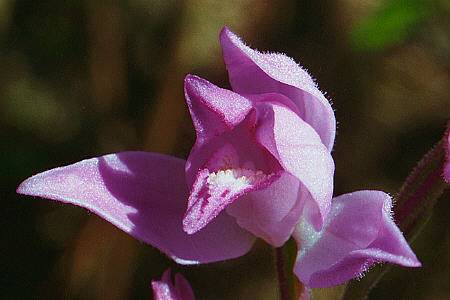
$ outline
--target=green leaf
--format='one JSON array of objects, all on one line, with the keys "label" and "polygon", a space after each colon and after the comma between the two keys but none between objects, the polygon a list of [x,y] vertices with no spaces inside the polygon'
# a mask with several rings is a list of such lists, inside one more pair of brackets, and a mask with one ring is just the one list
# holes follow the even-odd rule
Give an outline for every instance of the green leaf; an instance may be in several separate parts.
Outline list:
[{"label": "green leaf", "polygon": [[417,26],[430,15],[431,11],[430,1],[420,0],[399,1],[395,0],[391,0],[385,2],[381,8],[376,13],[370,17],[362,20],[350,31],[350,40],[352,45],[356,50],[363,51],[371,51],[383,49],[405,41]]}]

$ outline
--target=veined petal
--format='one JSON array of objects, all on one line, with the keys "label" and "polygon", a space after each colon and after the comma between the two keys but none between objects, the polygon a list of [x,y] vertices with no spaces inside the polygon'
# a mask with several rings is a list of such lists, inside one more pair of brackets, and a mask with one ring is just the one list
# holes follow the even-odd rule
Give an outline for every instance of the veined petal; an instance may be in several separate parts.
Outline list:
[{"label": "veined petal", "polygon": [[320,91],[308,73],[301,68],[294,60],[283,54],[271,53],[261,53],[245,45],[238,36],[233,33],[225,26],[220,35],[220,39],[224,58],[229,75],[230,81],[234,91],[241,94],[254,94],[269,93],[273,92],[283,94],[292,100],[297,106],[302,119],[314,128],[321,138],[323,144],[331,151],[334,143],[336,128],[336,123],[334,113],[328,101]]},{"label": "veined petal", "polygon": [[211,83],[206,80],[194,75],[187,75],[185,79],[185,96],[197,134],[197,143],[202,143],[213,137],[217,136],[227,131],[230,131],[245,118],[251,108],[251,102],[238,94],[232,91],[220,88]]},{"label": "veined petal", "polygon": [[18,193],[52,199],[81,206],[95,213],[136,238],[156,247],[179,263],[184,264],[206,263],[238,257],[249,251],[254,240],[253,236],[238,226],[232,217],[225,214],[217,217],[210,225],[195,236],[189,236],[182,230],[182,221],[188,195],[184,174],[184,160],[164,155],[144,152],[124,152],[85,160],[71,165],[50,170],[36,175],[23,182],[18,189]]},{"label": "veined petal", "polygon": [[256,139],[263,146],[278,160],[282,167],[300,180],[303,185],[307,188],[311,196],[307,198],[313,201],[306,201],[303,214],[318,232],[321,228],[329,210],[333,191],[334,162],[331,155],[321,141],[319,137],[312,127],[302,120],[300,117],[287,107],[267,102],[262,102],[256,105],[258,116],[258,123],[256,131]]},{"label": "veined petal", "polygon": [[356,277],[360,276],[375,263],[384,261],[398,264],[408,267],[420,267],[420,263],[392,219],[391,214],[391,198],[386,194],[380,191],[360,191],[343,195],[333,199],[332,207],[325,225],[321,232],[315,232],[305,220],[299,224],[294,234],[298,244],[299,250],[296,263],[293,271],[306,286],[314,288],[335,286]]},{"label": "veined petal", "polygon": [[205,169],[198,172],[196,180],[193,185],[189,198],[188,207],[183,222],[183,228],[187,233],[191,234],[195,233],[204,227],[220,213],[227,206],[239,197],[253,191],[266,187],[272,183],[278,176],[277,174],[268,174],[248,168],[239,168],[239,159],[235,150],[230,144],[226,144],[215,152],[209,160]]}]

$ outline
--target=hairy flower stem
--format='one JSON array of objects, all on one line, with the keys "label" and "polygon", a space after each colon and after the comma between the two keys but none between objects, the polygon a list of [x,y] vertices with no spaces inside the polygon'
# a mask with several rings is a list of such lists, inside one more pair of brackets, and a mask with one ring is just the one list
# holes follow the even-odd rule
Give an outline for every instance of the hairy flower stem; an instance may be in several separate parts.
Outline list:
[{"label": "hairy flower stem", "polygon": [[298,300],[297,290],[303,290],[302,287],[298,286],[300,283],[296,278],[293,272],[293,267],[295,262],[296,250],[296,246],[295,242],[292,238],[281,247],[274,249],[276,267],[277,271],[279,286],[280,300]]},{"label": "hairy flower stem", "polygon": [[[431,214],[431,210],[436,201],[448,185],[444,180],[443,175],[444,165],[446,152],[445,145],[445,135],[419,162],[404,182],[396,198],[396,202],[393,208],[394,214],[394,218],[396,222],[408,241],[411,242],[417,235],[426,223]],[[367,299],[370,291],[377,283],[391,268],[391,266],[377,266],[366,275],[364,279],[359,282],[352,282],[348,284],[346,291],[341,299],[350,300],[354,300]]]},{"label": "hairy flower stem", "polygon": [[422,227],[423,222],[428,214],[429,210],[443,192],[447,185],[444,180],[443,175],[445,157],[444,138],[425,155],[405,181],[401,188],[396,200],[394,208],[394,213],[395,219],[401,229],[408,240],[413,239],[416,234]]}]

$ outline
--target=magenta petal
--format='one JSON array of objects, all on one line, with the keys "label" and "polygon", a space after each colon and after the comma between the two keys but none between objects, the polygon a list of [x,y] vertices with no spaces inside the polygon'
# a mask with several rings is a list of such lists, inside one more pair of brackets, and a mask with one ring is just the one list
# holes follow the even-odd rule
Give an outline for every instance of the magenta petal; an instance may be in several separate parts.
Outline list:
[{"label": "magenta petal", "polygon": [[177,273],[175,275],[175,284],[172,283],[171,274],[171,270],[167,269],[164,273],[162,277],[161,281],[152,281],[152,287],[154,295],[154,300],[195,300],[194,294],[191,287],[189,283],[181,274]]},{"label": "magenta petal", "polygon": [[182,229],[182,222],[188,195],[184,173],[184,160],[159,154],[140,152],[124,152],[85,160],[71,165],[50,170],[29,178],[20,185],[17,192],[23,194],[37,196],[74,204],[88,209],[140,240],[156,247],[179,263],[189,264],[213,262],[241,256],[250,250],[254,237],[237,225],[232,217],[224,214],[218,217],[206,228],[194,236],[187,235]]},{"label": "magenta petal", "polygon": [[391,215],[391,208],[392,200],[388,195],[380,191],[359,191],[334,198],[327,222],[321,232],[315,232],[305,220],[298,226],[294,235],[297,241],[299,248],[294,272],[297,276],[306,286],[314,288],[335,286],[362,275],[369,267],[378,262],[389,262],[408,267],[417,267],[421,265],[402,234],[393,221]]},{"label": "magenta petal", "polygon": [[305,122],[288,108],[274,104],[268,103],[261,103],[257,105],[259,125],[256,134],[257,141],[262,145],[278,160],[282,167],[300,180],[310,193],[313,201],[309,201],[305,202],[304,214],[308,221],[311,222],[316,230],[320,230],[329,210],[333,189],[333,185],[334,163],[331,155],[323,144],[314,129]]},{"label": "magenta petal", "polygon": [[198,172],[197,177],[194,183],[189,197],[188,206],[183,222],[183,228],[187,233],[192,234],[198,231],[204,227],[216,217],[227,206],[239,197],[252,191],[265,188],[278,178],[279,174],[265,174],[260,171],[255,171],[251,169],[239,168],[238,164],[239,158],[235,150],[230,144],[226,144],[215,152],[210,159],[206,168]]},{"label": "magenta petal", "polygon": [[238,224],[258,237],[263,239],[274,247],[281,247],[290,237],[299,219],[302,212],[304,202],[303,193],[309,193],[301,184],[297,178],[286,172],[282,172],[281,176],[267,188],[252,192],[240,198],[227,207],[227,213],[235,217]]},{"label": "magenta petal", "polygon": [[242,121],[251,109],[251,102],[238,94],[232,91],[220,88],[202,78],[192,75],[187,75],[185,79],[185,96],[197,134],[197,143],[202,143],[210,138],[217,136],[227,131],[231,131],[234,127]]},{"label": "magenta petal", "polygon": [[220,35],[220,39],[224,58],[233,90],[238,93],[245,94],[279,93],[284,95],[291,99],[297,106],[299,110],[301,118],[311,125],[321,138],[324,145],[330,150],[332,149],[335,137],[336,125],[335,116],[330,104],[318,88],[307,72],[302,69],[294,60],[282,54],[270,53],[261,53],[248,47],[233,33],[225,26]]}]

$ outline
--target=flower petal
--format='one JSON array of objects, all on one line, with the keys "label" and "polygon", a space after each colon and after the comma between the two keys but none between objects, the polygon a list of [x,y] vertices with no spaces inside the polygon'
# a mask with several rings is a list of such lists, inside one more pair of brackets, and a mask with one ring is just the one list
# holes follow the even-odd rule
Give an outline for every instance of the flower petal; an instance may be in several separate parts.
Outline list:
[{"label": "flower petal", "polygon": [[299,249],[294,271],[297,276],[306,286],[314,288],[335,286],[353,278],[360,276],[371,266],[375,263],[384,261],[398,264],[408,267],[417,267],[421,265],[402,234],[393,221],[391,215],[391,198],[386,194],[380,191],[360,191],[343,195],[334,199],[327,222],[321,232],[314,231],[308,223],[304,221],[298,225],[294,236],[297,241]]},{"label": "flower petal", "polygon": [[229,144],[225,144],[223,147],[218,149],[212,156],[204,169],[197,173],[197,177],[189,197],[188,206],[183,222],[183,228],[187,233],[192,234],[198,231],[204,227],[216,217],[227,206],[239,197],[255,190],[261,189],[271,184],[279,175],[275,174],[264,174],[263,172],[239,167],[239,158],[234,148]]},{"label": "flower petal", "polygon": [[230,131],[245,118],[251,108],[251,102],[238,94],[232,91],[220,88],[211,83],[206,80],[194,75],[187,75],[185,79],[185,96],[197,134],[197,143],[202,143],[211,138],[219,135],[227,131]]},{"label": "flower petal", "polygon": [[302,212],[304,201],[302,193],[308,193],[296,177],[292,176],[287,172],[282,172],[280,178],[264,189],[258,190],[241,197],[227,207],[227,213],[235,217],[238,224],[275,247],[281,247],[290,237],[299,219]]},{"label": "flower petal", "polygon": [[152,281],[152,287],[154,295],[154,300],[195,300],[194,294],[191,287],[189,283],[181,274],[177,273],[175,275],[175,284],[172,283],[171,275],[171,271],[169,267],[164,273],[162,277],[161,281]]},{"label": "flower petal", "polygon": [[287,107],[267,102],[262,102],[256,105],[258,113],[258,123],[256,133],[256,139],[263,146],[278,160],[282,167],[300,180],[303,185],[307,188],[311,195],[308,199],[313,200],[305,202],[304,214],[309,222],[313,224],[314,228],[318,231],[322,228],[322,224],[328,213],[331,201],[333,190],[333,185],[334,163],[331,155],[323,144],[314,129],[305,122]]},{"label": "flower petal", "polygon": [[229,75],[230,81],[234,91],[241,94],[257,94],[274,92],[282,94],[288,97],[296,104],[299,109],[301,118],[306,122],[311,125],[321,138],[324,145],[331,151],[334,141],[336,129],[336,123],[334,113],[328,101],[320,91],[308,73],[301,68],[295,61],[283,54],[269,53],[261,53],[247,46],[233,33],[225,26],[220,35],[220,39],[224,58]]},{"label": "flower petal", "polygon": [[156,247],[179,263],[188,264],[213,262],[241,256],[250,250],[254,237],[237,225],[232,217],[225,215],[217,217],[209,226],[196,235],[189,236],[182,229],[182,221],[188,195],[184,174],[184,160],[159,154],[140,152],[123,152],[85,160],[71,165],[50,170],[36,175],[23,182],[18,188],[17,193],[37,196],[74,204],[88,209],[140,240]]}]

